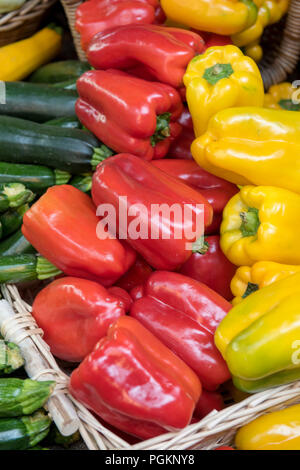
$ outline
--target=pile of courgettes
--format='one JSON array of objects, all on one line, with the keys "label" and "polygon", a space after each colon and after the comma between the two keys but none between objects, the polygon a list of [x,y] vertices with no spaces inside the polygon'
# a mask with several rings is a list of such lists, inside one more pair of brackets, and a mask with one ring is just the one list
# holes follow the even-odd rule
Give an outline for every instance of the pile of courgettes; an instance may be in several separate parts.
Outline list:
[{"label": "pile of courgettes", "polygon": [[27,82],[9,82],[5,83],[6,93],[5,104],[0,104],[0,283],[18,283],[28,280],[41,279],[58,274],[57,270],[45,260],[40,258],[22,234],[21,229],[23,215],[33,202],[50,187],[54,185],[70,184],[85,192],[90,192],[92,181],[92,172],[99,162],[113,154],[113,152],[82,127],[75,114],[75,103],[77,98],[76,79],[90,67],[88,63],[77,61],[65,61],[45,65],[36,71]]}]

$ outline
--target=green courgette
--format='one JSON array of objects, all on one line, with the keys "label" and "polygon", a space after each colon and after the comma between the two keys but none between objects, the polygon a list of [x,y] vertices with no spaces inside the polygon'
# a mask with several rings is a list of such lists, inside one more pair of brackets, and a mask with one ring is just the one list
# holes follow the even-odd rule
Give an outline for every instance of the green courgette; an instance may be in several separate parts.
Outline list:
[{"label": "green courgette", "polygon": [[0,257],[7,257],[25,254],[32,254],[36,253],[36,251],[29,242],[23,235],[20,229],[5,239],[0,242]]},{"label": "green courgette", "polygon": [[8,183],[13,181],[16,183],[23,183],[29,190],[40,193],[43,192],[50,187],[55,185],[66,184],[69,180],[71,176],[70,173],[56,169],[52,169],[45,166],[25,164],[9,163],[0,161],[0,183]]},{"label": "green courgette", "polygon": [[32,191],[26,188],[23,184],[19,183],[0,183],[0,212],[5,211],[10,208],[16,208],[26,203],[30,202],[34,199],[35,195]]},{"label": "green courgette", "polygon": [[46,125],[8,116],[0,116],[0,138],[1,160],[10,163],[28,163],[32,164],[43,165],[77,174],[88,173],[107,157],[113,155],[113,151],[98,141],[92,134],[80,129],[69,129]]},{"label": "green courgette", "polygon": [[[21,354],[19,346],[11,342],[8,342],[0,338],[0,374],[10,374],[24,365],[24,360]],[[1,402],[0,405],[1,407]]]},{"label": "green courgette", "polygon": [[7,115],[30,120],[37,122],[45,122],[51,119],[61,117],[76,117],[75,110],[75,103],[78,97],[77,91],[67,90],[46,85],[42,85],[25,82],[5,82],[6,103],[0,105],[0,115]]},{"label": "green courgette", "polygon": [[4,418],[0,419],[0,450],[25,450],[31,447],[33,447],[46,437],[49,431],[51,423],[51,419],[44,411],[40,410],[29,416],[25,416],[17,418]]},{"label": "green courgette", "polygon": [[60,88],[65,90],[69,90],[76,91],[77,93],[77,88],[76,83],[77,85],[77,80],[75,79],[70,79],[65,81],[56,83],[51,85],[52,87],[56,88]]},{"label": "green courgette", "polygon": [[79,78],[83,73],[91,69],[91,67],[88,62],[84,62],[73,60],[66,61],[53,62],[49,64],[43,66],[38,69],[32,74],[30,78],[30,82],[39,83],[54,83],[63,82],[67,80]]},{"label": "green courgette", "polygon": [[46,122],[45,125],[51,125],[60,127],[65,128],[82,129],[82,125],[78,119],[70,117],[71,118],[65,117],[61,118],[57,118]]},{"label": "green courgette", "polygon": [[14,209],[8,210],[2,214],[0,214],[0,223],[2,240],[3,239],[14,233],[22,226],[23,216],[28,209],[30,205],[26,204]]},{"label": "green courgette", "polygon": [[0,283],[17,283],[25,281],[40,280],[47,279],[62,273],[57,269],[54,265],[44,258],[33,254],[21,254],[23,255],[0,256]]},{"label": "green courgette", "polygon": [[69,183],[69,184],[86,193],[90,191],[92,187],[92,175],[87,175],[77,175],[72,178]]},{"label": "green courgette", "polygon": [[0,378],[0,418],[15,417],[26,415],[29,415],[36,411],[44,405],[53,391],[55,386],[55,381],[38,381],[29,379],[9,378]]}]

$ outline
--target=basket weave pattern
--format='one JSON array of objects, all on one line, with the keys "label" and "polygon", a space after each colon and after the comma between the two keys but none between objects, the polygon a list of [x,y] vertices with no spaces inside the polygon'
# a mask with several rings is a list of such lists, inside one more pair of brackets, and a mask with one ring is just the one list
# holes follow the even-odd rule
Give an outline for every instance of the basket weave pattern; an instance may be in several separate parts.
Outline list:
[{"label": "basket weave pattern", "polygon": [[19,9],[6,14],[0,15],[0,46],[2,46],[25,38],[30,36],[36,32],[46,12],[57,0],[29,0]]}]

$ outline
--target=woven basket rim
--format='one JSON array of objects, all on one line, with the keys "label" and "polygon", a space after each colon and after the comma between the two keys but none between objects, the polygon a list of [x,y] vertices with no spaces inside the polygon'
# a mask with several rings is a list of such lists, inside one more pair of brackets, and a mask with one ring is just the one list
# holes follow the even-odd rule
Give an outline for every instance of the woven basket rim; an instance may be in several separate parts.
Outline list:
[{"label": "woven basket rim", "polygon": [[66,395],[76,408],[79,423],[79,431],[88,449],[94,450],[210,450],[222,445],[233,445],[235,433],[241,427],[257,417],[272,411],[300,402],[300,381],[267,390],[263,392],[256,393],[241,401],[227,407],[220,411],[215,410],[198,422],[190,425],[178,432],[169,433],[131,445],[101,424],[90,412],[87,408],[72,397],[67,390],[68,378],[58,365],[49,348],[42,338],[42,333],[31,314],[31,307],[22,299],[16,286],[8,285],[2,285],[2,292],[3,296],[13,309],[16,315],[16,321],[10,321],[8,329],[3,322],[0,326],[1,333],[10,340],[9,328],[18,333],[14,342],[21,343],[25,336],[31,338],[40,356],[50,365],[44,372],[49,376],[52,372],[53,380],[60,378],[60,386],[65,388]]},{"label": "woven basket rim", "polygon": [[39,16],[45,11],[53,4],[58,0],[29,0],[23,4],[20,8],[11,12],[0,15],[0,33],[2,28],[7,28],[7,26],[15,25],[15,27],[18,27],[28,20],[34,19],[37,16]]}]

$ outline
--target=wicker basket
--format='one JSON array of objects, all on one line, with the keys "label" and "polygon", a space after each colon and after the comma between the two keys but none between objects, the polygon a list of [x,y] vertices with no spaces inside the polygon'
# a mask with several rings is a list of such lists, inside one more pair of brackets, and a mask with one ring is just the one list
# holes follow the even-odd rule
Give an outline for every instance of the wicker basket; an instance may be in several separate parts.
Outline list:
[{"label": "wicker basket", "polygon": [[19,9],[6,14],[0,15],[0,46],[2,46],[21,40],[34,34],[38,29],[41,22],[48,10],[57,0],[29,0]]},{"label": "wicker basket", "polygon": [[[68,376],[59,367],[51,353],[48,346],[42,339],[42,330],[38,328],[31,314],[31,307],[23,300],[15,286],[2,286],[2,293],[5,300],[0,300],[0,331],[4,338],[19,344],[26,362],[26,371],[31,378],[44,380],[56,380],[57,386],[48,403],[49,411],[60,430],[66,434],[71,433],[78,428],[88,449],[93,450],[188,450],[192,449],[203,450],[210,450],[222,445],[232,445],[237,429],[257,417],[270,411],[281,409],[291,404],[300,403],[300,382],[274,388],[267,391],[255,394],[240,402],[230,406],[219,412],[214,411],[197,423],[190,425],[180,432],[174,433],[167,433],[161,436],[132,445],[128,443],[103,426],[86,408],[68,394]],[[41,365],[38,370],[34,371],[33,363]]]},{"label": "wicker basket", "polygon": [[[263,37],[264,53],[264,58],[259,67],[261,71],[266,91],[272,85],[284,81],[288,75],[292,73],[296,66],[300,57],[300,0],[291,0],[288,15],[280,22],[266,29]],[[65,10],[73,36],[78,56],[82,61],[86,59],[85,54],[81,48],[79,35],[75,29],[75,15],[77,7],[84,2],[76,0],[62,0],[61,2]]]}]

